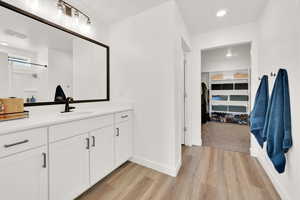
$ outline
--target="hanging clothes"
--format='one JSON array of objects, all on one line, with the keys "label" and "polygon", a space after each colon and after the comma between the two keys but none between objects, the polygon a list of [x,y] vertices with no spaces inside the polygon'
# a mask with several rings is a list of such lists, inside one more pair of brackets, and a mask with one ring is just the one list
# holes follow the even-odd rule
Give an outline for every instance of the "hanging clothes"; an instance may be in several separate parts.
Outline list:
[{"label": "hanging clothes", "polygon": [[253,134],[257,140],[260,146],[263,147],[263,145],[266,139],[263,134],[263,131],[265,123],[265,119],[267,111],[269,99],[269,93],[268,76],[264,75],[261,80],[260,85],[258,89],[256,94],[254,106],[250,116],[250,129]]},{"label": "hanging clothes", "polygon": [[267,138],[267,153],[273,164],[275,168],[279,173],[283,173],[285,170],[286,160],[285,155],[291,147],[292,145],[291,121],[290,104],[289,87],[287,70],[283,69],[280,69],[276,78],[268,108],[266,116],[266,120],[263,132],[263,136]]},{"label": "hanging clothes", "polygon": [[209,96],[209,92],[207,87],[205,83],[203,82],[202,81],[201,87],[202,87],[201,104],[201,118],[202,124],[207,123],[205,122],[209,121],[209,117],[208,108],[209,102],[208,98]]}]

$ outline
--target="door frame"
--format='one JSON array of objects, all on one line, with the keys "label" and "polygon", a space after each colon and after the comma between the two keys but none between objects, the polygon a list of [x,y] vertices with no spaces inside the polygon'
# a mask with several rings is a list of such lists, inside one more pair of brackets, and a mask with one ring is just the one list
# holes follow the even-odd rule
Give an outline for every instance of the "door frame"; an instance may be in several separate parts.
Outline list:
[{"label": "door frame", "polygon": [[188,72],[190,64],[189,55],[191,52],[191,50],[189,46],[182,37],[181,39],[182,47],[182,58],[181,63],[183,66],[182,80],[183,80],[181,84],[182,84],[183,92],[182,98],[183,96],[184,100],[183,98],[182,113],[182,123],[183,127],[181,138],[181,144],[184,145],[188,146],[192,146],[192,141],[191,128],[192,128],[188,117],[190,113],[189,106],[189,99],[190,95],[188,94],[189,90],[189,82]]}]

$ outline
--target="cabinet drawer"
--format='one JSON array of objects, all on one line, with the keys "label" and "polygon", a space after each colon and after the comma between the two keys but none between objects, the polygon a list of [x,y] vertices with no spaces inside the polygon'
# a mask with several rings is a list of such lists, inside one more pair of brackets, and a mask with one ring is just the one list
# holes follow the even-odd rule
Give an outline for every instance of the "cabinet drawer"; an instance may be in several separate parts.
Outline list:
[{"label": "cabinet drawer", "polygon": [[8,156],[8,155],[24,151],[33,148],[44,145],[46,145],[47,141],[47,129],[45,128],[41,128],[39,129],[34,129],[30,130],[2,136],[0,136],[0,157]]},{"label": "cabinet drawer", "polygon": [[132,118],[132,111],[126,111],[124,112],[116,113],[115,116],[116,123],[118,123],[126,121]]},{"label": "cabinet drawer", "polygon": [[49,129],[49,142],[53,142],[81,134],[87,133],[93,130],[108,126],[113,124],[113,115],[107,115],[105,116],[97,117],[89,119],[81,120],[53,126],[52,125]]}]

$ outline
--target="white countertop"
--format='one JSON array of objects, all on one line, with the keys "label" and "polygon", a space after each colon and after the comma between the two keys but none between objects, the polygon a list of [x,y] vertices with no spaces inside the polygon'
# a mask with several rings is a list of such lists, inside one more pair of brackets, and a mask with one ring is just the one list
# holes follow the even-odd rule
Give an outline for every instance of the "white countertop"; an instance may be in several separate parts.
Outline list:
[{"label": "white countertop", "polygon": [[107,106],[97,106],[90,108],[82,108],[76,109],[72,112],[68,113],[60,113],[59,111],[53,112],[54,111],[49,112],[45,109],[45,113],[33,114],[29,113],[29,118],[9,121],[0,122],[0,135],[4,135],[15,132],[31,129],[35,128],[46,127],[57,124],[78,120],[91,118],[104,115],[116,113],[124,111],[132,110],[132,106],[128,105],[111,105]]}]

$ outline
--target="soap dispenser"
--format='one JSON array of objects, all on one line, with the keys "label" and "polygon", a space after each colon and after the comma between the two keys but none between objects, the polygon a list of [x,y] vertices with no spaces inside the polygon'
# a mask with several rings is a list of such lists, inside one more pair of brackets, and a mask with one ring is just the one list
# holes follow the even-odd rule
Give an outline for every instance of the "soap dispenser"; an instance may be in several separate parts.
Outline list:
[{"label": "soap dispenser", "polygon": [[30,100],[31,103],[35,103],[36,101],[36,99],[33,95]]}]

